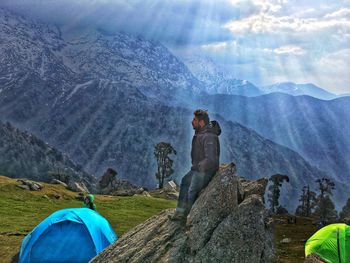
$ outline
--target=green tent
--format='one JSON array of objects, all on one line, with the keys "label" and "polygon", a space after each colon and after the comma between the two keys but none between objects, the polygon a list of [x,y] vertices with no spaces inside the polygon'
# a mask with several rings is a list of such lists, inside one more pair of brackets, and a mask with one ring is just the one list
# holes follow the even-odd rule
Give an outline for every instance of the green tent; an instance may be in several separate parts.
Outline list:
[{"label": "green tent", "polygon": [[350,263],[350,226],[343,224],[332,224],[326,226],[319,230],[312,236],[308,239],[305,245],[305,257],[312,253],[314,253],[321,257],[324,261],[331,263]]}]

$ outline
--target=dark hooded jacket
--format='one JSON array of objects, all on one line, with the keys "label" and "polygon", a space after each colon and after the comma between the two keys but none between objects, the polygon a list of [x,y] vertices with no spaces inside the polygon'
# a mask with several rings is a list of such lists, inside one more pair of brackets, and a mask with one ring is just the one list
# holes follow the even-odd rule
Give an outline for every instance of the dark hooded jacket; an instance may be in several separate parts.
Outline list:
[{"label": "dark hooded jacket", "polygon": [[195,131],[195,135],[193,136],[192,145],[191,155],[192,161],[192,166],[191,170],[208,173],[212,173],[217,171],[219,167],[220,145],[218,136],[221,134],[221,129],[217,121],[212,121],[207,125],[200,129]]}]

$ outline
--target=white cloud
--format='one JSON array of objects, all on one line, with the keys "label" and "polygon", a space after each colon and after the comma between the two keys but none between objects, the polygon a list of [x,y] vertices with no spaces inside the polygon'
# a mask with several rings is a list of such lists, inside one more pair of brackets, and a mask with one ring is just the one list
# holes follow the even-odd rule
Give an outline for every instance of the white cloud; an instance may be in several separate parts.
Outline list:
[{"label": "white cloud", "polygon": [[344,19],[349,20],[350,14],[350,9],[348,8],[342,8],[338,10],[329,14],[325,15],[325,18],[338,18],[336,19],[342,18],[346,18]]},{"label": "white cloud", "polygon": [[334,92],[339,93],[344,93],[350,91],[350,76],[348,72],[350,67],[350,48],[331,53],[319,59],[314,62],[314,69],[316,73],[317,77],[314,81],[314,83],[320,82],[324,87],[330,87]]},{"label": "white cloud", "polygon": [[283,16],[279,17],[267,14],[260,13],[262,14],[255,15],[239,20],[235,20],[228,23],[223,27],[228,29],[235,34],[242,34],[251,33],[255,34],[262,33],[266,33],[277,34],[283,32],[303,32],[305,33],[313,31],[319,31],[324,29],[337,28],[342,28],[350,30],[350,18],[341,20],[337,19],[325,19],[323,20],[315,18],[298,18],[290,16]]},{"label": "white cloud", "polygon": [[266,49],[264,50],[269,51],[278,55],[283,54],[300,55],[301,55],[305,54],[305,50],[299,46],[287,45],[288,46],[283,46],[278,48],[272,49]]},{"label": "white cloud", "polygon": [[225,49],[228,45],[228,43],[226,42],[218,42],[220,43],[215,43],[204,45],[201,46],[202,49],[216,50]]}]

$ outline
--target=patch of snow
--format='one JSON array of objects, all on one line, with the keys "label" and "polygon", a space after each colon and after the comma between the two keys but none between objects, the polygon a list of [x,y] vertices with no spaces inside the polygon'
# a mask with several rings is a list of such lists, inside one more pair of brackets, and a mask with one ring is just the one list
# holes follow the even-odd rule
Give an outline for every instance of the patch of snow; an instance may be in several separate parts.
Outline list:
[{"label": "patch of snow", "polygon": [[70,94],[68,95],[67,99],[70,99],[78,90],[82,88],[86,88],[88,86],[93,83],[93,80],[91,80],[82,84],[77,84]]}]

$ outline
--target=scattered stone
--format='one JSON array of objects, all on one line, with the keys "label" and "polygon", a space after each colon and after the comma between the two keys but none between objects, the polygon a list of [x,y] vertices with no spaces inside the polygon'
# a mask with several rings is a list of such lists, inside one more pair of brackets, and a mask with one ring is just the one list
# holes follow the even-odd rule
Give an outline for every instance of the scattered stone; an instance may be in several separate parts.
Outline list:
[{"label": "scattered stone", "polygon": [[274,223],[277,224],[281,225],[282,224],[286,224],[286,221],[283,219],[276,218],[275,220],[274,218]]},{"label": "scattered stone", "polygon": [[37,182],[25,179],[19,179],[16,181],[22,184],[17,186],[19,187],[26,190],[37,191],[41,190],[44,186],[41,184]]},{"label": "scattered stone", "polygon": [[291,238],[285,238],[281,240],[280,243],[287,244],[291,242],[292,241]]},{"label": "scattered stone", "polygon": [[52,179],[50,183],[52,184],[56,184],[61,185],[67,188],[68,187],[67,184],[57,179]]},{"label": "scattered stone", "polygon": [[17,185],[17,187],[18,187],[25,190],[30,190],[30,187],[27,185]]},{"label": "scattered stone", "polygon": [[[171,263],[200,262],[235,262],[246,263],[257,262],[266,263],[275,261],[272,226],[268,211],[264,206],[262,199],[268,180],[264,179],[255,181],[243,180],[236,176],[234,166],[229,165],[220,170],[207,187],[202,192],[192,208],[185,224],[170,220],[169,217],[174,214],[174,209],[166,210],[137,226],[122,236],[118,241],[107,248],[92,260],[92,262],[104,262],[108,263],[115,262],[167,262]],[[250,188],[245,190],[243,183]]]},{"label": "scattered stone", "polygon": [[178,192],[179,187],[178,186],[172,179],[171,181],[167,182],[163,188],[165,191],[172,192],[170,191],[174,192]]},{"label": "scattered stone", "polygon": [[148,193],[150,192],[144,191],[142,194],[142,195],[147,197],[151,197],[152,196]]},{"label": "scattered stone", "polygon": [[89,191],[83,182],[79,182],[71,181],[68,183],[68,189],[72,191],[77,192],[89,193]]}]

